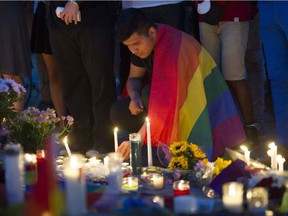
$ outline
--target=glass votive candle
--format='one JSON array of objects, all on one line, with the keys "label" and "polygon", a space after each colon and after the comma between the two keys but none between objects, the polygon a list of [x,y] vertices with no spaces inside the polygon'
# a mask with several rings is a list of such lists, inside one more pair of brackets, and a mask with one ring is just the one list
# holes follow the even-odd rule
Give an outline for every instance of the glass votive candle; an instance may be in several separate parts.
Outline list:
[{"label": "glass votive candle", "polygon": [[137,191],[138,189],[138,178],[134,176],[129,176],[124,178],[123,177],[122,184],[122,190],[127,191]]},{"label": "glass votive candle", "polygon": [[37,181],[37,165],[36,154],[30,154],[26,153],[25,155],[24,153],[24,157],[25,177],[25,182],[26,186],[34,185]]},{"label": "glass votive candle", "polygon": [[250,212],[255,213],[263,213],[265,212],[268,205],[269,200],[268,197],[268,192],[266,188],[262,187],[254,187],[256,188],[248,189],[246,195],[248,207]]},{"label": "glass votive candle", "polygon": [[150,173],[149,175],[148,173],[147,179],[148,185],[154,189],[162,189],[164,185],[164,179],[163,175],[156,173]]},{"label": "glass votive candle", "polygon": [[231,212],[239,213],[242,212],[243,208],[243,185],[242,183],[234,182],[228,182],[224,184],[223,183],[222,190],[223,194],[222,195],[222,199],[225,210],[226,209]]},{"label": "glass votive candle", "polygon": [[189,195],[190,193],[190,186],[189,181],[181,180],[177,181],[176,180],[173,184],[173,186],[174,196],[185,195]]}]

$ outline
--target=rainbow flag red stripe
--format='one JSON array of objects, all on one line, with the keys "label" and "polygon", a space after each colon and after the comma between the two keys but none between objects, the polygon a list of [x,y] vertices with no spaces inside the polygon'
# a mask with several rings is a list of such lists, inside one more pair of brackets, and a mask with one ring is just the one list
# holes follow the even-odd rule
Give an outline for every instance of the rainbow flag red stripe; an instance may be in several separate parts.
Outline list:
[{"label": "rainbow flag red stripe", "polygon": [[203,47],[193,38],[184,33],[166,25],[159,25],[154,57],[153,73],[148,115],[151,122],[151,134],[153,145],[156,147],[159,141],[168,145],[175,141],[186,140],[203,147],[210,159],[215,158],[220,154],[224,152],[226,148],[230,148],[245,140],[246,137],[241,123],[239,115],[227,85],[213,59]]}]

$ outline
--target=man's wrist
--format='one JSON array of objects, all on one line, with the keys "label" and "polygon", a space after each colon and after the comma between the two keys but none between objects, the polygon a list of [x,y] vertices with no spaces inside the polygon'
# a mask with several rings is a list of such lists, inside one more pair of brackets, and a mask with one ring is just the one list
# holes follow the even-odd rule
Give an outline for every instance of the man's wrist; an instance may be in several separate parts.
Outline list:
[{"label": "man's wrist", "polygon": [[78,6],[79,8],[79,5],[76,0],[69,0],[67,1]]}]

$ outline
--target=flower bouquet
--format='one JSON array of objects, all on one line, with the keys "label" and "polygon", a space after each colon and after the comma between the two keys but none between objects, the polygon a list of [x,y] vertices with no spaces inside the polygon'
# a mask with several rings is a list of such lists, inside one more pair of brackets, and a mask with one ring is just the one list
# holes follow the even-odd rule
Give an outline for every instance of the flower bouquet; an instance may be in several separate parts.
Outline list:
[{"label": "flower bouquet", "polygon": [[9,122],[11,122],[17,115],[17,113],[14,107],[14,103],[20,100],[24,100],[25,89],[23,86],[10,79],[2,79],[1,77],[0,82],[0,125],[1,123],[0,132],[0,136],[6,135],[8,132],[7,127],[9,126]]},{"label": "flower bouquet", "polygon": [[[43,149],[43,142],[45,138],[53,132],[55,132],[54,135],[61,136],[64,132],[68,132],[74,120],[71,116],[63,117],[59,118],[57,117],[54,109],[48,109],[41,111],[34,107],[29,107],[28,109],[18,113],[17,117],[11,122],[10,129],[8,136],[8,141],[15,143],[19,143],[23,146],[24,152],[28,152],[35,153],[39,149]],[[60,119],[63,123],[64,126],[60,127]],[[56,134],[56,127],[59,126],[59,130]]]},{"label": "flower bouquet", "polygon": [[170,170],[174,170],[173,178],[176,180],[180,178],[180,177],[188,179],[192,184],[201,188],[204,186],[208,186],[214,178],[222,172],[225,168],[231,164],[231,160],[225,160],[222,158],[217,158],[215,162],[211,162],[208,160],[206,155],[200,147],[195,144],[184,141],[174,142],[169,146],[169,152],[171,157],[169,162],[168,167]]}]

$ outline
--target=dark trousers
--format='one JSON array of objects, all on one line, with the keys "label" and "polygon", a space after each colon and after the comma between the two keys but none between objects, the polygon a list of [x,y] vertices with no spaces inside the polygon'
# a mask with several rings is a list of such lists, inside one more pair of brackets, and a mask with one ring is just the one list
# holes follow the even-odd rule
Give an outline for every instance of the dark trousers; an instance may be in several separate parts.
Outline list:
[{"label": "dark trousers", "polygon": [[103,12],[100,17],[101,10],[97,15],[99,19],[90,24],[69,27],[58,27],[50,29],[50,37],[51,47],[58,66],[63,85],[63,93],[65,104],[70,113],[74,118],[74,123],[73,128],[69,136],[72,150],[82,152],[84,152],[90,149],[94,149],[102,153],[113,151],[113,130],[109,115],[110,109],[116,98],[116,93],[114,73],[114,26],[112,20]]}]

